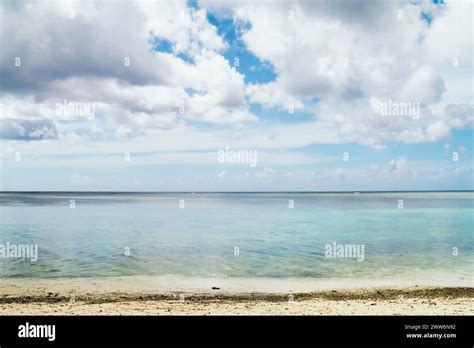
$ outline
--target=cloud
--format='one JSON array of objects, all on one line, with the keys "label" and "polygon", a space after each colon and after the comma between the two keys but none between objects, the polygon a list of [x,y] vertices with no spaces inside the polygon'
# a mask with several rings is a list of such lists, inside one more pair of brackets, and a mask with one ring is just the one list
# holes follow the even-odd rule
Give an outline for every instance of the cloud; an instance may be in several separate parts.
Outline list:
[{"label": "cloud", "polygon": [[256,173],[255,174],[256,177],[264,177],[271,176],[277,174],[277,171],[272,168],[268,167],[265,167],[263,170]]},{"label": "cloud", "polygon": [[422,66],[414,72],[406,81],[400,93],[400,100],[405,101],[414,101],[426,105],[438,102],[446,89],[443,81],[433,68],[426,66]]},{"label": "cloud", "polygon": [[[245,91],[252,102],[261,104],[268,108],[274,107],[284,109],[293,106],[296,111],[304,110],[313,113],[315,119],[340,130],[339,134],[341,141],[352,141],[371,146],[378,147],[389,141],[414,142],[431,142],[447,138],[452,129],[465,127],[465,123],[445,121],[442,104],[446,102],[445,93],[452,99],[459,80],[467,89],[473,69],[465,63],[463,73],[453,73],[452,59],[453,54],[464,62],[472,61],[472,6],[463,2],[436,5],[424,0],[418,3],[389,1],[380,2],[354,1],[349,4],[344,1],[296,1],[280,3],[267,3],[256,5],[246,2],[237,4],[217,5],[215,1],[199,2],[221,16],[232,18],[235,22],[248,24],[242,35],[242,40],[248,49],[262,61],[271,63],[277,74],[276,80],[266,83],[249,85]],[[381,100],[391,100],[402,103],[411,102],[418,103],[422,109],[421,121],[415,122],[407,118],[383,119],[369,108],[373,98]],[[465,92],[459,91],[455,105],[461,105],[473,99],[469,92],[464,95],[464,99],[458,97]],[[455,33],[456,39],[447,46],[457,46],[450,52],[442,46]],[[431,26],[420,18],[422,12],[431,14],[433,18]],[[439,59],[438,50],[443,52],[444,61]],[[317,100],[317,107],[313,109],[314,100]],[[440,35],[439,43],[435,32]]]},{"label": "cloud", "polygon": [[[249,111],[244,92],[244,76],[238,73],[221,54],[227,45],[217,33],[217,29],[207,21],[206,11],[190,8],[184,1],[147,1],[112,3],[94,1],[38,2],[2,3],[0,10],[2,25],[0,40],[5,43],[0,53],[0,69],[1,87],[5,97],[1,99],[2,107],[11,108],[15,118],[26,118],[21,109],[29,108],[27,118],[45,117],[56,123],[57,131],[60,136],[73,132],[77,135],[89,133],[91,140],[100,136],[119,139],[146,135],[148,129],[173,127],[184,121],[218,124],[236,124],[258,119]],[[97,104],[98,117],[91,122],[79,124],[74,128],[70,121],[55,114],[54,106],[64,100]],[[156,52],[154,42],[159,39],[166,39],[172,43],[172,52]],[[41,22],[35,19],[41,15]]]},{"label": "cloud", "polygon": [[[285,177],[299,183],[302,176],[300,169],[317,170],[319,182],[338,189],[366,180],[376,183],[401,180],[422,185],[419,177],[428,172],[436,185],[436,165],[421,167],[394,152],[381,163],[358,169],[333,165],[334,158],[323,154],[315,144],[328,144],[329,153],[339,145],[362,144],[368,157],[376,150],[389,151],[398,143],[418,144],[449,139],[453,150],[459,147],[454,130],[473,128],[472,77],[472,2],[392,1],[308,1],[262,2],[199,1],[198,6],[189,7],[185,0],[161,1],[107,2],[86,0],[62,2],[1,2],[0,7],[2,49],[0,53],[0,116],[3,160],[10,160],[15,152],[22,152],[22,166],[54,166],[59,163],[88,169],[103,166],[131,168],[142,166],[187,164],[208,166],[209,177],[214,180],[220,169],[215,164],[215,151],[225,147],[258,150],[260,168],[246,176],[267,183]],[[381,106],[388,103],[416,103],[417,115],[383,114]],[[93,105],[94,115],[58,112],[57,105],[64,102]],[[448,163],[439,170],[447,175],[442,180],[469,174],[469,166],[455,167]],[[241,67],[235,67],[228,61],[234,56],[241,57]],[[121,156],[131,152],[133,160],[125,164]],[[314,175],[309,175],[306,184],[315,184]],[[430,15],[431,21],[421,19],[421,13]],[[264,72],[272,69],[270,79]],[[292,108],[295,115],[286,115]]]},{"label": "cloud", "polygon": [[474,107],[472,103],[464,103],[462,104],[450,104],[445,107],[444,114],[444,119],[446,123],[450,126],[454,128],[474,128]]},{"label": "cloud", "polygon": [[27,140],[57,139],[57,130],[55,124],[49,120],[44,120],[46,119],[31,121],[26,120],[4,119],[0,119],[0,139]]},{"label": "cloud", "polygon": [[399,158],[391,160],[388,165],[387,168],[390,173],[392,173],[398,170],[403,170],[407,162],[406,157],[399,157]]},{"label": "cloud", "polygon": [[[464,109],[469,100],[454,93],[453,88],[465,84],[473,70],[464,63],[472,57],[472,42],[469,38],[469,5],[435,5],[425,1],[416,4],[390,1],[371,4],[365,1],[347,2],[301,1],[262,4],[200,1],[201,8],[190,8],[184,1],[106,3],[93,1],[4,3],[0,8],[3,28],[0,39],[8,44],[0,53],[0,76],[5,94],[2,104],[15,106],[13,118],[31,119],[38,118],[50,119],[56,126],[58,138],[88,138],[92,140],[123,139],[149,136],[152,129],[170,129],[182,123],[195,122],[220,126],[242,124],[259,120],[249,109],[248,101],[270,109],[304,111],[314,116],[307,128],[328,129],[330,136],[313,135],[311,143],[353,142],[380,148],[388,141],[427,142],[448,138],[452,129],[473,127]],[[276,72],[276,79],[268,83],[246,84],[244,75],[231,66],[223,55],[230,46],[207,19],[208,11],[232,19],[246,48],[264,64],[270,64]],[[414,102],[421,104],[421,117],[417,122],[407,118],[384,118],[374,112],[372,105],[374,98],[381,101]],[[76,119],[74,124],[54,114],[54,105],[66,99],[75,102],[97,103],[98,116],[93,120]],[[429,12],[433,18],[431,25],[419,19],[421,11]],[[168,41],[171,48],[160,51],[157,42]],[[452,56],[459,60],[459,69],[452,68]],[[21,66],[15,66],[15,58],[21,58]],[[446,93],[453,102],[447,104]],[[45,20],[35,21],[40,14]],[[450,53],[442,47],[452,47]]]},{"label": "cloud", "polygon": [[[176,53],[182,53],[192,57],[199,55],[202,50],[210,50],[218,52],[223,50],[228,46],[217,33],[217,29],[207,21],[207,13],[205,9],[188,8],[185,1],[138,1],[138,5],[146,17],[146,23],[145,27],[153,36],[170,41],[173,45],[173,51]],[[149,32],[144,32],[145,35]]]}]

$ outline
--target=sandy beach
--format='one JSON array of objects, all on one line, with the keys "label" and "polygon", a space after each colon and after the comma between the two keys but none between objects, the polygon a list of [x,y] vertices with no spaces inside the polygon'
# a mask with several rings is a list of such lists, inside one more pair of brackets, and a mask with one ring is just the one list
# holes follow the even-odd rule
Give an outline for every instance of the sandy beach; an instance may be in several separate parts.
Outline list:
[{"label": "sandy beach", "polygon": [[[426,284],[403,284],[396,286],[381,282],[363,286],[356,284],[349,289],[346,282],[291,283],[294,290],[285,289],[285,286],[266,281],[266,288],[255,282],[253,289],[250,285],[235,280],[218,282],[223,287],[210,287],[218,280],[188,280],[180,284],[172,282],[170,278],[125,277],[106,279],[66,279],[62,280],[50,279],[39,281],[24,279],[13,281],[2,280],[0,288],[0,315],[470,315],[474,314],[474,286],[437,286]],[[166,280],[169,287],[158,286]],[[252,290],[246,292],[244,288]]]},{"label": "sandy beach", "polygon": [[[459,297],[450,297],[436,296],[436,290],[432,291],[426,290],[426,296],[408,298],[402,295],[389,299],[378,299],[376,295],[369,299],[351,299],[349,294],[340,294],[347,299],[329,299],[317,297],[305,299],[296,299],[292,301],[263,298],[242,300],[237,297],[218,297],[206,299],[193,298],[172,300],[166,299],[161,300],[128,298],[116,298],[98,303],[94,300],[69,302],[65,299],[39,300],[26,303],[24,298],[19,298],[12,302],[0,304],[0,315],[470,315],[474,314],[472,289],[462,289],[463,295]],[[405,292],[409,297],[411,292]],[[418,293],[412,293],[414,297]],[[48,302],[53,300],[58,302]]]}]

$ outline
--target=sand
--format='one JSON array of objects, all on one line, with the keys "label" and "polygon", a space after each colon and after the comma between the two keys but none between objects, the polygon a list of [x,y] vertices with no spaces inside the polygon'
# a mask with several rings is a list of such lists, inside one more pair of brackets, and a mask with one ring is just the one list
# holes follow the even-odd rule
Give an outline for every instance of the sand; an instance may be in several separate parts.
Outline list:
[{"label": "sand", "polygon": [[432,284],[398,284],[378,283],[364,284],[320,282],[316,283],[265,282],[266,287],[261,287],[263,283],[251,283],[211,279],[189,281],[180,284],[167,279],[152,279],[148,277],[127,277],[122,278],[94,279],[90,278],[78,279],[57,279],[39,280],[35,279],[5,280],[0,281],[0,315],[474,315],[474,287],[464,284],[436,286]]},{"label": "sand", "polygon": [[128,300],[100,303],[95,304],[81,301],[73,303],[49,303],[45,302],[0,304],[0,315],[473,315],[473,298],[439,299],[399,298],[392,300],[337,300],[313,299],[290,302],[277,302],[262,300],[236,301],[231,299],[206,301],[186,301],[152,300],[146,301]]}]

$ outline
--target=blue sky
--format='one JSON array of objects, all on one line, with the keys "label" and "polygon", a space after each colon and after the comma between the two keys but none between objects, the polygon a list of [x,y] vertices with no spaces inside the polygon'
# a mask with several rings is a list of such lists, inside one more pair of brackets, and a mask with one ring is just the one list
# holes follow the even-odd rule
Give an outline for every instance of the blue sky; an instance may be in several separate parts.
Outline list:
[{"label": "blue sky", "polygon": [[[95,1],[1,3],[2,22],[1,41],[6,43],[0,53],[0,165],[0,186],[1,190],[226,191],[448,190],[474,189],[473,158],[472,2],[393,1],[375,2],[308,1],[254,2],[184,1],[142,1],[101,4]],[[256,154],[256,167],[247,161],[218,161],[219,150],[241,155]],[[39,12],[44,14],[42,21],[34,20]]]}]

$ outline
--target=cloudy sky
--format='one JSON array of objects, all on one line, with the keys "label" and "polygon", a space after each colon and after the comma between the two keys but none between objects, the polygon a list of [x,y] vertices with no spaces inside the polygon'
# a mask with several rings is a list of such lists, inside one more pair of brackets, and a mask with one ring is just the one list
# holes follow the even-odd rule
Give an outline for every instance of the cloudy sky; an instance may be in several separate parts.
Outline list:
[{"label": "cloudy sky", "polygon": [[[234,191],[303,190],[388,190],[473,189],[473,5],[471,1],[260,1],[78,1],[1,1],[0,6],[0,190]],[[226,150],[256,153],[257,164],[219,162],[218,152]]]}]

